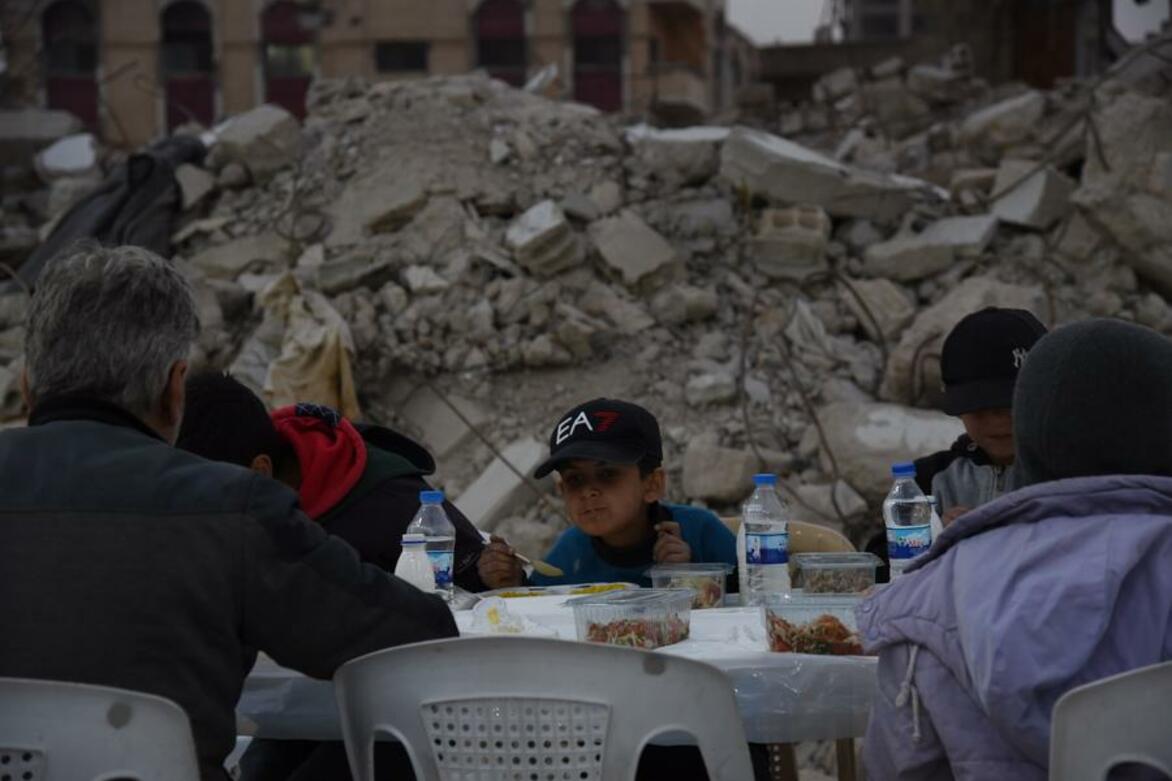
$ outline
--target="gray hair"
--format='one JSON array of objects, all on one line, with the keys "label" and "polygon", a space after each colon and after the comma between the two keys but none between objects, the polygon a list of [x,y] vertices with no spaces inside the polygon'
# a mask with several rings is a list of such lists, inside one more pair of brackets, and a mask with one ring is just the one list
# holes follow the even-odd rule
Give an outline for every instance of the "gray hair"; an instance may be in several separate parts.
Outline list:
[{"label": "gray hair", "polygon": [[190,285],[174,266],[146,249],[129,246],[106,248],[92,242],[83,242],[73,246],[47,266],[39,278],[27,315],[25,342],[26,362],[30,391],[34,400],[69,394],[83,395],[110,402],[142,417],[155,411],[165,390],[171,368],[177,362],[186,359],[199,332],[199,321]]}]

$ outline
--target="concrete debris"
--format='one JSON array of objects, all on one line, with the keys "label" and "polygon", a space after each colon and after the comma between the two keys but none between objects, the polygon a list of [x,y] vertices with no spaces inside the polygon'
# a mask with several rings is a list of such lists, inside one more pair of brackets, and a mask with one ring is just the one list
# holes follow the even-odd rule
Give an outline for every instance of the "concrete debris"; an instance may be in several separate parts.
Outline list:
[{"label": "concrete debris", "polygon": [[683,492],[688,498],[730,504],[735,503],[745,498],[752,490],[752,476],[760,467],[756,456],[751,452],[719,446],[717,438],[709,436],[698,436],[689,443],[683,457]]},{"label": "concrete debris", "polygon": [[408,290],[417,295],[432,295],[441,293],[449,287],[450,283],[438,275],[432,268],[424,266],[410,266],[403,271],[403,281]]},{"label": "concrete debris", "polygon": [[231,119],[223,129],[218,131],[216,143],[219,155],[226,161],[233,161],[244,165],[258,181],[265,181],[282,169],[295,164],[301,155],[302,147],[301,128],[296,118],[282,108],[270,104],[266,104]]},{"label": "concrete debris", "polygon": [[719,305],[719,298],[715,290],[699,288],[687,285],[674,285],[657,294],[652,300],[651,308],[654,315],[663,325],[676,326],[704,321],[716,315]]},{"label": "concrete debris", "polygon": [[401,407],[401,417],[410,423],[410,428],[419,436],[436,458],[444,460],[473,437],[473,427],[483,426],[490,418],[488,411],[476,401],[456,395],[446,395],[443,399],[430,387],[425,385],[418,388]]},{"label": "concrete debris", "polygon": [[706,405],[728,403],[736,399],[737,395],[737,388],[735,380],[730,374],[723,372],[698,375],[689,380],[685,390],[685,395],[689,404],[694,407],[702,407]]},{"label": "concrete debris", "polygon": [[377,169],[370,174],[348,185],[328,212],[332,227],[326,243],[332,246],[360,243],[370,234],[395,231],[408,223],[427,204],[427,195],[418,182],[408,177],[398,177],[390,170]]},{"label": "concrete debris", "polygon": [[887,279],[858,279],[843,283],[844,287],[850,287],[841,296],[869,338],[876,342],[892,342],[915,317],[916,309],[913,299],[904,289]]},{"label": "concrete debris", "polygon": [[180,186],[182,197],[182,209],[187,210],[192,209],[213,192],[217,186],[216,177],[199,167],[186,163],[181,165],[176,169],[175,176]]},{"label": "concrete debris", "polygon": [[582,247],[579,239],[570,226],[563,211],[551,200],[545,200],[532,207],[522,215],[510,226],[506,235],[506,244],[513,252],[519,264],[537,276],[550,277],[575,266],[582,260]]},{"label": "concrete debris", "polygon": [[478,478],[459,495],[455,502],[462,512],[481,530],[493,531],[501,519],[517,510],[526,503],[536,501],[531,485],[521,476],[529,476],[549,454],[546,445],[529,436],[515,441],[503,449],[499,458],[494,459]]},{"label": "concrete debris", "polygon": [[1016,160],[1003,160],[993,190],[1001,194],[993,204],[993,210],[997,217],[1010,224],[1041,230],[1047,229],[1068,214],[1072,207],[1071,196],[1078,187],[1075,182],[1049,166],[1040,167],[1032,161]]},{"label": "concrete debris", "polygon": [[211,278],[226,279],[235,279],[247,271],[282,266],[287,262],[288,243],[276,234],[268,233],[259,235],[245,237],[207,249],[191,258],[191,264]]},{"label": "concrete debris", "polygon": [[603,219],[591,225],[588,232],[607,268],[617,275],[627,287],[645,292],[659,288],[668,282],[679,277],[682,270],[682,263],[674,248],[657,232],[646,224],[635,212],[627,210],[614,217]]},{"label": "concrete debris", "polygon": [[[890,488],[890,468],[893,463],[912,460],[924,454],[947,450],[964,430],[959,420],[936,411],[912,409],[892,404],[852,404],[836,403],[821,408],[818,413],[829,446],[836,458],[840,476],[868,501],[880,501]],[[828,470],[829,464],[824,461],[823,466]]]},{"label": "concrete debris", "polygon": [[35,165],[38,173],[44,181],[48,182],[65,177],[89,177],[97,173],[99,162],[99,149],[97,140],[92,134],[84,133],[62,138],[43,150],[36,156]]},{"label": "concrete debris", "polygon": [[888,222],[900,217],[911,208],[917,196],[936,194],[927,183],[906,177],[884,175],[852,168],[812,150],[773,135],[745,128],[735,128],[722,148],[721,176],[732,185],[784,204],[810,203],[818,205],[834,217],[859,217]]},{"label": "concrete debris", "polygon": [[720,166],[720,147],[729,136],[729,129],[720,127],[693,127],[682,129],[659,130],[642,124],[629,129],[626,134],[627,139],[633,146],[637,161],[667,187],[671,189],[702,184],[717,174]]},{"label": "concrete debris", "polygon": [[954,249],[946,243],[934,241],[921,235],[901,236],[873,245],[865,251],[863,271],[873,277],[885,277],[904,282],[915,281],[938,273],[950,267],[954,258]]},{"label": "concrete debris", "polygon": [[55,110],[31,109],[2,109],[0,113],[0,164],[26,164],[31,155],[64,137],[80,132],[82,127],[80,120],[68,112]]},{"label": "concrete debris", "polygon": [[826,258],[826,248],[830,237],[831,223],[825,211],[816,206],[799,206],[786,209],[767,209],[762,212],[758,230],[752,241],[753,258],[758,269],[768,277],[799,281],[813,274],[826,271],[829,267]]},{"label": "concrete debris", "polygon": [[1038,91],[1030,91],[989,106],[968,116],[960,125],[959,134],[962,143],[1002,151],[1029,139],[1039,126],[1046,108],[1046,97]]}]

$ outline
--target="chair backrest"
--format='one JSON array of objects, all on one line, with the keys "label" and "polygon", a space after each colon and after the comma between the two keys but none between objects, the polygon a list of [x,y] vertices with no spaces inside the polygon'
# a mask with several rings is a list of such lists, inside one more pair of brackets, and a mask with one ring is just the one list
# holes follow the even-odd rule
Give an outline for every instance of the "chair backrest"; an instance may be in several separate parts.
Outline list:
[{"label": "chair backrest", "polygon": [[346,748],[355,780],[373,780],[373,739],[378,732],[393,735],[406,745],[420,781],[467,779],[523,779],[527,781],[613,781],[633,779],[641,750],[656,734],[684,731],[695,737],[713,781],[741,781],[752,777],[752,765],[730,682],[718,669],[702,663],[663,654],[602,645],[536,638],[483,637],[430,642],[377,652],[344,665],[334,677]]},{"label": "chair backrest", "polygon": [[1125,762],[1141,762],[1156,768],[1172,779],[1172,661],[1120,674],[1070,690],[1058,700],[1053,710],[1049,778],[1055,781],[1104,781],[1111,766]]},{"label": "chair backrest", "polygon": [[[824,553],[855,552],[856,548],[847,537],[837,531],[821,525],[803,521],[793,520],[788,523],[789,535],[789,554],[804,553]],[[740,516],[721,517],[722,521],[734,534],[738,533],[742,520]]]},{"label": "chair backrest", "polygon": [[86,781],[127,777],[141,781],[197,781],[200,775],[188,716],[178,705],[162,697],[108,687],[44,680],[0,678],[0,775],[23,781]]}]

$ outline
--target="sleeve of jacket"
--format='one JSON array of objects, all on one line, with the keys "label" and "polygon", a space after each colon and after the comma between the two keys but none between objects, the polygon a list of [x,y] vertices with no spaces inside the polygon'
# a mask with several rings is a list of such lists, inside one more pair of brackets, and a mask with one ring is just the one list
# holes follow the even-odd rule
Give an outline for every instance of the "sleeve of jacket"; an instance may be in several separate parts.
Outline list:
[{"label": "sleeve of jacket", "polygon": [[257,476],[252,481],[246,517],[242,519],[243,571],[241,575],[242,631],[247,644],[269,654],[276,662],[317,678],[328,678],[345,661],[382,648],[459,635],[453,617],[442,598],[422,592],[374,566],[362,563],[349,545],[308,520],[297,507],[295,495],[276,482]]},{"label": "sleeve of jacket", "polygon": [[479,531],[471,521],[451,502],[445,501],[444,508],[455,529],[455,543],[453,569],[453,580],[457,586],[474,593],[486,590],[487,586],[480,578],[478,568],[479,559],[485,545]]}]

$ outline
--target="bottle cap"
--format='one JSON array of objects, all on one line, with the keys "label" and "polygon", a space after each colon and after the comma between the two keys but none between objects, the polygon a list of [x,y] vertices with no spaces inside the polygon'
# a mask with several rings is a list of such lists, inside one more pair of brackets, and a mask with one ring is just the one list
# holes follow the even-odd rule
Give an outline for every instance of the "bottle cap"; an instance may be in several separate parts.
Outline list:
[{"label": "bottle cap", "polygon": [[444,495],[443,491],[429,489],[421,492],[419,497],[422,504],[441,504],[444,500]]},{"label": "bottle cap", "polygon": [[891,472],[893,476],[901,478],[910,477],[914,477],[917,471],[914,463],[910,462],[895,463],[891,468]]},{"label": "bottle cap", "polygon": [[402,545],[422,544],[426,542],[426,537],[422,534],[403,534],[401,541]]},{"label": "bottle cap", "polygon": [[778,480],[777,475],[770,473],[761,473],[753,475],[753,479],[754,485],[761,486],[775,486]]}]

